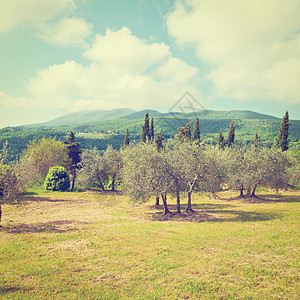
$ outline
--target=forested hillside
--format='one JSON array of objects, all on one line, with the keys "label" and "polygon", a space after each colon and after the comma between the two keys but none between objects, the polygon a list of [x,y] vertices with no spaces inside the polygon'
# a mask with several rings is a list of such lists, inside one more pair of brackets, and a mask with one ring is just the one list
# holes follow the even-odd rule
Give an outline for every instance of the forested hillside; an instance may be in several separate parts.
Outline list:
[{"label": "forested hillside", "polygon": [[[0,143],[8,141],[10,152],[10,160],[16,159],[22,152],[29,141],[46,137],[55,137],[60,140],[64,140],[71,129],[76,135],[77,141],[80,142],[83,148],[87,149],[95,147],[100,150],[105,150],[108,144],[117,149],[123,144],[125,133],[128,127],[131,142],[140,140],[141,133],[144,115],[146,111],[135,112],[127,109],[119,109],[121,110],[101,111],[76,113],[67,115],[47,123],[14,127],[7,127],[0,130]],[[154,118],[154,126],[155,134],[161,134],[166,138],[172,137],[177,134],[177,129],[192,121],[191,127],[193,128],[195,117],[199,116],[199,122],[201,141],[205,143],[216,144],[218,140],[218,133],[222,129],[226,139],[229,126],[232,120],[235,120],[236,138],[236,143],[241,144],[248,144],[253,142],[254,134],[258,131],[260,145],[271,146],[280,126],[281,119],[271,116],[249,111],[201,111],[189,114],[177,113],[161,113],[157,111],[149,110],[149,116]],[[300,120],[290,120],[290,129],[289,129],[291,145],[299,148],[300,138]]]}]

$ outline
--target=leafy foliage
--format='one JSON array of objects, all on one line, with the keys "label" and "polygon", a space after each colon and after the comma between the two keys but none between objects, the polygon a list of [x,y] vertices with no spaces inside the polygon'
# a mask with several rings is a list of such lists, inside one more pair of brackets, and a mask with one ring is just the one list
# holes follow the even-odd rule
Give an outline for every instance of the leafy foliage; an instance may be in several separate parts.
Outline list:
[{"label": "leafy foliage", "polygon": [[13,200],[18,192],[17,183],[17,178],[14,172],[13,168],[7,165],[0,165],[0,203],[2,202],[6,202],[10,200]]},{"label": "leafy foliage", "polygon": [[68,158],[65,146],[61,141],[56,140],[56,138],[46,138],[44,137],[40,140],[34,140],[29,143],[21,158],[19,168],[18,168],[20,173],[26,173],[30,175],[27,181],[35,180],[39,182],[44,182],[49,170],[51,167],[59,165],[67,167],[68,163]]},{"label": "leafy foliage", "polygon": [[191,139],[191,131],[190,126],[192,122],[193,121],[189,122],[185,125],[186,126],[180,127],[177,129],[178,135],[177,133],[177,138],[182,142],[190,141]]},{"label": "leafy foliage", "polygon": [[44,185],[47,190],[58,191],[65,191],[69,189],[70,187],[70,179],[68,174],[65,168],[61,166],[55,166],[51,168],[50,169],[45,180]]}]

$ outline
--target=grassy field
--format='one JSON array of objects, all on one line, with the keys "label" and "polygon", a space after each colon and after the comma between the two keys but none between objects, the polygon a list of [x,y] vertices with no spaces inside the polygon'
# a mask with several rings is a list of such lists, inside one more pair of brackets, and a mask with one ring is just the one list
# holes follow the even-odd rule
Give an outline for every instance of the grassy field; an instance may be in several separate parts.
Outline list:
[{"label": "grassy field", "polygon": [[[168,217],[162,216],[162,209],[154,206],[154,201],[138,205],[130,204],[125,196],[114,194],[103,194],[96,192],[39,192],[25,194],[21,203],[14,205],[3,205],[3,215],[0,231],[0,299],[7,299],[266,299],[299,299],[299,210],[300,192],[283,192],[278,195],[266,192],[260,192],[259,196],[265,198],[253,201],[229,200],[234,195],[228,192],[219,195],[219,199],[211,199],[204,195],[198,195],[194,197],[195,214],[179,216],[175,214]],[[175,210],[175,201],[171,201],[171,210]]]}]

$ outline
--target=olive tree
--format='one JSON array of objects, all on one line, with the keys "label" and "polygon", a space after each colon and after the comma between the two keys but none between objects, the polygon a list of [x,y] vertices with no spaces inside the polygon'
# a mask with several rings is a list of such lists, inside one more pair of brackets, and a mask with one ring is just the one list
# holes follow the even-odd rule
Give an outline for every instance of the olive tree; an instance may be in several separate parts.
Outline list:
[{"label": "olive tree", "polygon": [[108,175],[110,179],[111,191],[115,191],[115,185],[116,179],[120,179],[122,165],[122,161],[120,152],[112,147],[113,146],[109,145],[106,150],[103,156],[103,159],[106,166],[107,175]]},{"label": "olive tree", "polygon": [[98,185],[105,192],[105,185],[108,180],[107,170],[108,168],[104,158],[101,154],[100,151],[95,148],[91,150],[86,150],[82,152],[81,156],[80,169],[78,172],[78,180],[79,184],[82,184],[86,186],[93,186]]},{"label": "olive tree", "polygon": [[18,192],[17,185],[17,178],[14,172],[13,168],[7,165],[0,165],[0,220],[1,222],[2,212],[1,205],[6,202],[13,200]]},{"label": "olive tree", "polygon": [[226,176],[225,181],[229,189],[233,189],[241,191],[239,197],[244,197],[244,193],[243,192],[245,179],[244,181],[245,173],[244,165],[245,159],[245,153],[246,149],[244,148],[239,148],[235,146],[232,146],[234,147],[224,149],[223,153],[225,154],[223,155],[224,161],[224,167],[226,170]]},{"label": "olive tree", "polygon": [[204,155],[201,161],[202,167],[201,171],[202,171],[201,175],[199,179],[199,190],[213,194],[213,195],[221,190],[225,180],[226,176],[226,167],[223,161],[226,161],[225,157],[226,151],[220,151],[217,147],[209,146],[205,147],[203,151]]},{"label": "olive tree", "polygon": [[170,176],[165,171],[165,163],[166,165],[165,154],[163,151],[157,151],[155,143],[142,143],[135,145],[131,145],[121,150],[122,158],[124,165],[122,171],[122,190],[134,201],[140,201],[144,202],[153,196],[161,195],[163,200],[164,208],[164,213],[166,214],[170,212],[167,205],[167,193],[170,189],[172,182]]},{"label": "olive tree", "polygon": [[14,199],[18,192],[17,178],[13,167],[4,164],[6,161],[8,150],[8,143],[7,141],[3,144],[3,148],[0,152],[0,220],[1,222],[2,212],[1,205],[6,202],[8,202]]},{"label": "olive tree", "polygon": [[292,185],[297,185],[300,179],[299,176],[299,162],[293,155],[290,151],[283,152],[279,149],[273,149],[266,151],[264,159],[266,161],[266,165],[267,175],[264,182],[267,187],[274,189],[278,192],[279,189],[284,188],[286,189]]},{"label": "olive tree", "polygon": [[39,140],[34,140],[29,143],[26,148],[23,154],[17,167],[19,176],[24,181],[30,181],[35,180],[39,183],[43,183],[47,175],[50,168],[58,165],[62,166],[67,167],[68,161],[68,157],[64,143],[53,138],[43,138]]},{"label": "olive tree", "polygon": [[183,139],[179,141],[177,140],[169,140],[164,148],[160,153],[164,156],[164,161],[163,165],[164,173],[167,174],[171,181],[170,191],[176,196],[177,206],[177,213],[181,214],[181,205],[180,194],[184,191],[186,191],[187,181],[186,177],[187,173],[185,168],[183,168],[183,160],[185,154],[184,149],[189,143]]}]

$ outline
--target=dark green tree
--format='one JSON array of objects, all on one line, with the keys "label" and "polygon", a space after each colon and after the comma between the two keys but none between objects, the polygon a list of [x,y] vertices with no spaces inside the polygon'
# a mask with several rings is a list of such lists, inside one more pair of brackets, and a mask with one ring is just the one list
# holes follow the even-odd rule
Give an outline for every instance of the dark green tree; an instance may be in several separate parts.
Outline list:
[{"label": "dark green tree", "polygon": [[129,145],[130,141],[129,138],[129,134],[128,127],[125,135],[124,144],[125,147]]},{"label": "dark green tree", "polygon": [[225,148],[225,142],[222,130],[222,128],[219,133],[218,144],[219,151],[220,150],[224,150]]},{"label": "dark green tree", "polygon": [[254,145],[254,151],[256,151],[258,147],[259,139],[258,135],[258,131],[256,131],[254,139],[253,147]]},{"label": "dark green tree", "polygon": [[153,116],[151,119],[149,133],[150,140],[154,140],[154,123]]},{"label": "dark green tree", "polygon": [[281,150],[281,151],[285,151],[289,149],[289,143],[288,139],[289,131],[288,133],[289,127],[289,115],[287,110],[282,120],[278,135],[275,141],[275,147]]},{"label": "dark green tree", "polygon": [[163,149],[163,143],[164,137],[161,135],[157,134],[155,138],[156,147],[159,152],[161,149]]},{"label": "dark green tree", "polygon": [[186,126],[182,127],[179,127],[177,130],[178,134],[177,136],[181,142],[190,141],[191,139],[191,130],[190,126],[192,122],[193,121],[189,122],[188,122]]},{"label": "dark green tree", "polygon": [[68,164],[70,172],[72,176],[72,184],[71,188],[72,190],[74,189],[75,181],[77,173],[77,169],[79,168],[79,164],[81,160],[81,155],[82,151],[80,145],[80,143],[76,142],[74,133],[71,130],[68,139],[69,140],[65,142],[66,145],[69,162]]},{"label": "dark green tree", "polygon": [[196,121],[195,122],[193,131],[192,140],[195,144],[200,145],[200,136],[199,121],[198,117],[196,117]]},{"label": "dark green tree", "polygon": [[64,167],[60,166],[56,166],[51,168],[50,169],[45,180],[44,185],[47,190],[58,191],[66,191],[70,186],[70,181],[69,176],[66,171]]},{"label": "dark green tree", "polygon": [[232,147],[234,143],[235,135],[234,120],[233,120],[230,125],[230,126],[228,134],[227,146],[230,148]]},{"label": "dark green tree", "polygon": [[148,111],[145,115],[144,124],[142,127],[142,129],[141,142],[145,143],[150,140],[149,123],[149,115]]}]

